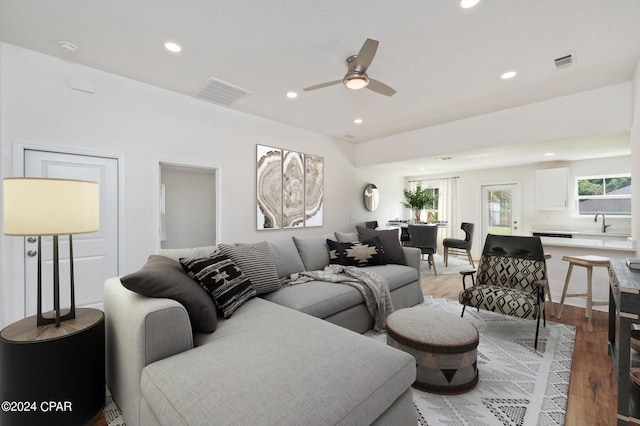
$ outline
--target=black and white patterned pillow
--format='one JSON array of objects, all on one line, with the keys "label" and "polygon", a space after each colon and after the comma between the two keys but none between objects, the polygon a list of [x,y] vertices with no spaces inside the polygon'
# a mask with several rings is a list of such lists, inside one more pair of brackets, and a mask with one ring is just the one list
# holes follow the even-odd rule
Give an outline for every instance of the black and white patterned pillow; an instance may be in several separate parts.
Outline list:
[{"label": "black and white patterned pillow", "polygon": [[235,264],[229,257],[219,252],[214,252],[210,257],[200,258],[180,258],[180,263],[185,271],[195,280],[210,294],[219,310],[222,312],[224,318],[228,318],[243,304],[252,297],[256,296],[256,292],[250,281]]},{"label": "black and white patterned pillow", "polygon": [[359,242],[339,242],[327,239],[327,243],[329,247],[329,251],[330,263],[346,266],[357,266],[361,267],[386,264],[382,245],[378,237],[374,237],[373,239]]}]

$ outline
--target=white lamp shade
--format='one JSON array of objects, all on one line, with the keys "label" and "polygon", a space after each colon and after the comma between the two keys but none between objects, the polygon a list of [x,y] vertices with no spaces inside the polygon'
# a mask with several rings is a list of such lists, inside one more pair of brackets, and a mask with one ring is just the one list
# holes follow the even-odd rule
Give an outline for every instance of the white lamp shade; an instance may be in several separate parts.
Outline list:
[{"label": "white lamp shade", "polygon": [[4,231],[6,235],[27,236],[56,235],[64,235],[94,232],[99,230],[99,185],[94,182],[76,180],[41,178],[5,178],[4,183]]}]

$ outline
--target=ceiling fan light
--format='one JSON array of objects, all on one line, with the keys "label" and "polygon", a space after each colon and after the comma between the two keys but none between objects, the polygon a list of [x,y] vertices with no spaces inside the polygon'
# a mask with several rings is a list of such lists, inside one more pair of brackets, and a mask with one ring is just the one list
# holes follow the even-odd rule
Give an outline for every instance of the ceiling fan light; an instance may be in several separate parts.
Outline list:
[{"label": "ceiling fan light", "polygon": [[347,88],[353,90],[357,90],[365,88],[369,84],[369,80],[365,75],[355,74],[353,75],[348,75],[344,78],[343,83]]}]

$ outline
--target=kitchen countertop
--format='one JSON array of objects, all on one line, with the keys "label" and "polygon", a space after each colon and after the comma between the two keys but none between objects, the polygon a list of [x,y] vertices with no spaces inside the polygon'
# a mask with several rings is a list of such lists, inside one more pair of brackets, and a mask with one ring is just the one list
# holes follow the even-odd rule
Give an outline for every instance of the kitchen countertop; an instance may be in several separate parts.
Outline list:
[{"label": "kitchen countertop", "polygon": [[590,238],[573,238],[551,237],[541,237],[542,246],[551,246],[574,247],[604,250],[613,250],[635,252],[635,242],[629,239],[623,240],[613,240]]},{"label": "kitchen countertop", "polygon": [[575,230],[568,231],[563,229],[535,229],[530,232],[535,233],[548,233],[565,234],[570,235],[573,237],[577,237],[584,236],[588,238],[596,238],[600,237],[604,239],[611,238],[621,239],[625,239],[630,237],[629,233],[623,233],[611,231],[605,233],[599,232],[594,232]]}]

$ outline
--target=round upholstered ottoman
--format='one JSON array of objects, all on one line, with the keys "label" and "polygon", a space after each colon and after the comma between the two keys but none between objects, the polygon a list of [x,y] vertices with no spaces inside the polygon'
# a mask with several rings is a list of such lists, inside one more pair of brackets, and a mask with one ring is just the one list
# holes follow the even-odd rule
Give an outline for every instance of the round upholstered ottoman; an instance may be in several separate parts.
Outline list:
[{"label": "round upholstered ottoman", "polygon": [[389,315],[386,321],[387,343],[391,346],[413,355],[416,360],[417,374],[413,387],[428,392],[440,394],[457,394],[466,392],[474,388],[478,381],[477,358],[477,347],[479,343],[479,333],[476,327],[458,316],[441,310],[417,307],[398,310]]}]

